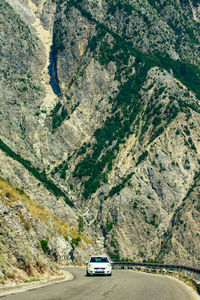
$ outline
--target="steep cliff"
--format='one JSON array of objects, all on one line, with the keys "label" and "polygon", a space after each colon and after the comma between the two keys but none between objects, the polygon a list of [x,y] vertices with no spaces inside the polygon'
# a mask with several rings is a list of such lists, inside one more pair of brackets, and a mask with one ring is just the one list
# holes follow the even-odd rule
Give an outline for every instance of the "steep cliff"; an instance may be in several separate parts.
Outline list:
[{"label": "steep cliff", "polygon": [[[34,237],[34,248],[37,244],[43,260],[47,259],[41,248],[40,240],[49,240],[49,265],[52,257],[57,261],[84,261],[91,252],[106,252],[114,259],[124,258],[141,260],[156,259],[167,262],[179,262],[197,265],[200,259],[198,249],[200,241],[198,176],[199,172],[199,127],[200,121],[199,108],[200,90],[199,47],[200,5],[195,1],[105,1],[71,0],[67,1],[3,0],[1,4],[1,81],[1,162],[0,171],[2,177],[27,194],[33,206],[41,205],[48,210],[48,219],[57,218],[77,232],[65,241],[67,234],[56,229],[53,235],[54,221],[50,225],[33,213],[30,207],[25,204],[24,215],[34,220],[40,227]],[[19,216],[22,212],[17,201],[10,201],[3,190],[1,201],[3,206],[9,207],[6,217],[11,223],[13,213],[22,234],[17,243],[20,250],[22,241],[30,239],[30,232],[24,228],[23,221]],[[11,234],[6,240],[12,253]],[[2,221],[3,236],[9,230]]]}]

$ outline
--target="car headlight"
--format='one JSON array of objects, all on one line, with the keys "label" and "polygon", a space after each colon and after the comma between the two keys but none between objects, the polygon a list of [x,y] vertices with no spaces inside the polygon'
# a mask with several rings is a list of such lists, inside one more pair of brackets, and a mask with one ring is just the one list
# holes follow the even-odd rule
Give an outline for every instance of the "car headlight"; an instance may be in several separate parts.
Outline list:
[{"label": "car headlight", "polygon": [[111,268],[111,266],[112,265],[108,264],[107,263],[106,268]]},{"label": "car headlight", "polygon": [[91,264],[89,264],[88,267],[89,268],[91,269],[95,267]]}]

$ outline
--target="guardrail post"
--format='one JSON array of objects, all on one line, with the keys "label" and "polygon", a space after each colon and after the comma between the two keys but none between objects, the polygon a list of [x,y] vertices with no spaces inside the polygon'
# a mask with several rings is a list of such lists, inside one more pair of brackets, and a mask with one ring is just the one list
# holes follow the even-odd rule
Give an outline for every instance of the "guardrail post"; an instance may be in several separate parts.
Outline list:
[{"label": "guardrail post", "polygon": [[183,277],[185,277],[185,270],[183,270]]},{"label": "guardrail post", "polygon": [[198,275],[195,271],[195,280],[197,283],[198,279]]}]

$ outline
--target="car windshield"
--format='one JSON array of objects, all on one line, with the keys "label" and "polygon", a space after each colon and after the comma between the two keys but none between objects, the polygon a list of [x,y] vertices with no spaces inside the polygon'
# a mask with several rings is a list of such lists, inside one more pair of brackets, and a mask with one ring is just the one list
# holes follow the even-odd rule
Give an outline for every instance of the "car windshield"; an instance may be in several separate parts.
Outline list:
[{"label": "car windshield", "polygon": [[107,257],[91,257],[90,262],[95,263],[108,263],[109,261]]}]

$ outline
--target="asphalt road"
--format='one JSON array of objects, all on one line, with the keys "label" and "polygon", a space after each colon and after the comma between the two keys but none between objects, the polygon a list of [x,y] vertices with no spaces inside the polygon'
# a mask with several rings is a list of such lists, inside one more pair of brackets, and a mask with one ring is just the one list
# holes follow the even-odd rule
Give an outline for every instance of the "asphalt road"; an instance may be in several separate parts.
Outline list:
[{"label": "asphalt road", "polygon": [[68,271],[72,272],[74,276],[74,280],[55,284],[48,286],[24,292],[1,297],[0,298],[7,300],[62,300],[66,299],[75,300],[147,300],[190,300],[199,299],[199,296],[193,296],[193,293],[184,284],[173,279],[167,278],[163,276],[151,275],[143,273],[126,270],[113,270],[113,274],[112,277],[97,276],[87,277],[85,275],[85,268],[77,267],[72,268],[67,268]]}]

